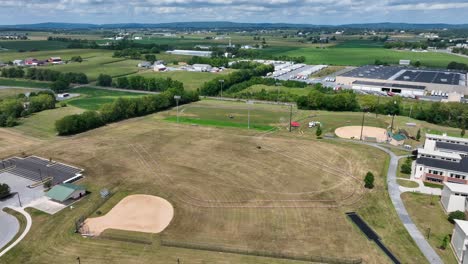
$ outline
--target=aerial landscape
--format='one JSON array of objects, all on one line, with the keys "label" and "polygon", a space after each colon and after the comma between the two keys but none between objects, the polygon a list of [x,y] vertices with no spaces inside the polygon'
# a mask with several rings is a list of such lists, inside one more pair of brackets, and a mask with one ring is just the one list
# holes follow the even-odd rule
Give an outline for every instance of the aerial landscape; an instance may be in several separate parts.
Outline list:
[{"label": "aerial landscape", "polygon": [[419,1],[320,1],[148,1],[144,0],[76,1],[0,1],[0,203],[0,263],[196,263],[271,263],[280,264],[319,263],[468,263],[468,50],[468,4],[464,2]]}]

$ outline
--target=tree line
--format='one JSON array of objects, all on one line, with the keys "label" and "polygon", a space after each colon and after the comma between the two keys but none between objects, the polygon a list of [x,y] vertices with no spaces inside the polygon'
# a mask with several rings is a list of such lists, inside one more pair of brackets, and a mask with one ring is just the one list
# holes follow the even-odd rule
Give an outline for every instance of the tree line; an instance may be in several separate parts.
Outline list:
[{"label": "tree line", "polygon": [[253,77],[265,76],[268,73],[274,71],[274,65],[269,65],[259,64],[254,66],[254,68],[248,69],[242,69],[238,71],[229,74],[225,76],[216,78],[210,81],[204,83],[200,89],[200,93],[203,95],[212,96],[218,95],[222,89],[228,90],[232,86],[239,83],[250,80]]},{"label": "tree line", "polygon": [[355,111],[359,110],[359,104],[357,100],[356,95],[351,91],[346,90],[340,91],[333,91],[332,89],[322,90],[318,89],[314,89],[307,95],[298,97],[297,102],[296,102],[299,109],[316,110],[341,111]]},{"label": "tree line", "polygon": [[183,83],[179,81],[168,78],[145,78],[142,76],[132,76],[128,77],[125,76],[117,78],[113,83],[112,86],[119,88],[136,90],[155,91],[162,92],[160,91],[165,91],[171,88],[183,89]]},{"label": "tree line", "polygon": [[111,123],[134,117],[147,115],[167,109],[176,105],[174,97],[176,95],[182,96],[178,104],[183,104],[193,102],[199,100],[198,92],[186,91],[182,88],[171,88],[157,95],[150,95],[138,98],[119,98],[112,103],[104,104],[99,111],[87,111],[81,114],[70,115],[56,121],[55,127],[59,135],[70,135],[79,133],[93,129]]},{"label": "tree line", "polygon": [[28,98],[23,94],[21,94],[15,98],[10,98],[4,99],[0,101],[0,127],[11,127],[17,125],[17,119],[21,117],[26,117],[33,113],[39,112],[47,109],[51,109],[55,108],[55,95],[49,92],[43,91],[36,93],[31,93]]},{"label": "tree line", "polygon": [[468,71],[468,65],[464,63],[460,63],[454,61],[450,62],[447,66],[447,69],[461,70]]},{"label": "tree line", "polygon": [[215,67],[228,67],[229,61],[229,59],[224,57],[211,57],[213,58],[205,57],[193,56],[187,63],[191,65],[196,64],[208,64]]}]

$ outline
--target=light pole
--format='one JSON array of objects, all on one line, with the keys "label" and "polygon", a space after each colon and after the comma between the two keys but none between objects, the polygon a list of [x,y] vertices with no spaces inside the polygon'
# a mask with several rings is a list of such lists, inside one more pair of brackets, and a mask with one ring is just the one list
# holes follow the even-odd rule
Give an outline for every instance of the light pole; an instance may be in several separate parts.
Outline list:
[{"label": "light pole", "polygon": [[250,105],[254,104],[252,103],[254,102],[249,100],[246,102],[248,105],[248,129],[250,129]]},{"label": "light pole", "polygon": [[221,86],[221,97],[223,97],[223,93],[224,79],[220,79],[222,80],[219,80],[219,82]]},{"label": "light pole", "polygon": [[[393,113],[391,127],[391,131],[393,134],[393,130],[394,122],[395,112],[396,112],[394,108]],[[396,101],[394,101],[394,105],[396,105]]]},{"label": "light pole", "polygon": [[179,123],[179,101],[181,98],[181,96],[179,96],[175,95],[174,98],[176,100],[177,116],[177,123]]},{"label": "light pole", "polygon": [[20,207],[22,207],[22,205],[19,192],[16,192],[16,194],[17,194]]},{"label": "light pole", "polygon": [[360,139],[362,142],[363,130],[365,117],[365,113],[367,109],[368,108],[363,108],[362,122],[361,127]]},{"label": "light pole", "polygon": [[80,257],[77,257],[76,259],[78,262],[78,264],[82,264],[81,263]]},{"label": "light pole", "polygon": [[292,130],[291,124],[292,120],[292,111],[293,105],[292,104],[288,105],[290,106],[290,112],[289,127],[289,132],[293,131]]},{"label": "light pole", "polygon": [[279,100],[279,96],[280,88],[279,89],[280,84],[281,83],[277,82],[275,84],[277,88],[277,95],[276,102],[280,101]]}]

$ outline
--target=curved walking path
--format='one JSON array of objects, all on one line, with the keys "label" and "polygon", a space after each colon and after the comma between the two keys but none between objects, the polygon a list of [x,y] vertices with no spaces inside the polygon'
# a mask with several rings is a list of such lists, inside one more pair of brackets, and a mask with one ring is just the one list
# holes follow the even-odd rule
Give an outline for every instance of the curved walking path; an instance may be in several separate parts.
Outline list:
[{"label": "curved walking path", "polygon": [[376,144],[361,142],[364,144],[375,147],[385,152],[390,155],[390,160],[389,167],[387,173],[387,177],[388,191],[392,202],[400,219],[410,235],[416,243],[421,251],[431,264],[443,264],[442,260],[430,245],[414,223],[411,219],[407,211],[401,198],[401,194],[399,186],[396,180],[397,178],[396,174],[398,166],[398,160],[407,156],[402,156],[398,157],[391,151],[383,147]]},{"label": "curved walking path", "polygon": [[27,234],[31,228],[32,224],[32,219],[30,215],[22,208],[16,207],[12,207],[10,208],[22,214],[26,219],[26,226],[23,232],[18,239],[2,251],[0,253],[0,258],[20,242]]}]

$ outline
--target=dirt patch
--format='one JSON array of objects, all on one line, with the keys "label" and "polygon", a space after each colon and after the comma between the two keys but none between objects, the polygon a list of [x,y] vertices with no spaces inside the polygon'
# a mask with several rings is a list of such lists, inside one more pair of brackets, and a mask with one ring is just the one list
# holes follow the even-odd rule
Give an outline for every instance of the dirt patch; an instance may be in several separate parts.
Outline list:
[{"label": "dirt patch", "polygon": [[374,140],[378,142],[383,142],[387,141],[388,137],[387,131],[385,129],[381,128],[365,126],[363,128],[360,126],[346,126],[344,127],[336,128],[335,133],[338,137],[350,139],[360,139],[361,133],[361,127],[362,129],[362,138],[365,140]]},{"label": "dirt patch", "polygon": [[156,196],[146,195],[132,195],[124,198],[104,216],[95,218],[90,218],[85,221],[85,231],[93,235],[99,235],[105,230],[110,228],[122,230],[152,233],[160,233],[168,226],[172,219],[174,214],[174,210],[171,204],[166,200]]}]

